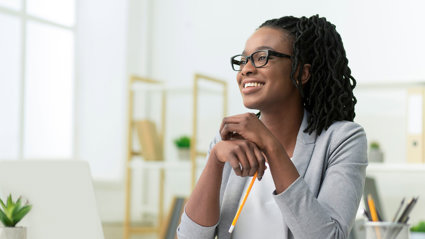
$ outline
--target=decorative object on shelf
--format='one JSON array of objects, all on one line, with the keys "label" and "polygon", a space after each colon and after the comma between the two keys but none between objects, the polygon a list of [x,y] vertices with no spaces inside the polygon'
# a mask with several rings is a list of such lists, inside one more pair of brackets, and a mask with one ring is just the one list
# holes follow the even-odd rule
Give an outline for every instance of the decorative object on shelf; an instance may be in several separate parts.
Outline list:
[{"label": "decorative object on shelf", "polygon": [[407,113],[406,117],[407,127],[407,143],[406,147],[407,157],[407,162],[410,163],[416,163],[414,164],[424,163],[425,149],[424,145],[425,139],[425,123],[424,112],[425,106],[424,102],[425,98],[425,87],[420,86],[409,87],[407,93]]},{"label": "decorative object on shelf", "polygon": [[156,124],[150,120],[141,120],[135,122],[138,137],[141,147],[142,151],[142,155],[146,161],[163,161],[163,150],[161,142],[160,137],[156,128]]},{"label": "decorative object on shelf", "polygon": [[190,137],[188,136],[182,136],[178,138],[173,141],[178,149],[178,153],[179,159],[184,160],[189,160],[190,158]]},{"label": "decorative object on shelf", "polygon": [[27,202],[23,204],[20,196],[16,201],[13,201],[11,193],[5,203],[1,198],[0,201],[1,206],[0,209],[0,220],[5,227],[0,227],[0,239],[26,239],[26,227],[18,227],[16,226],[31,209],[32,205]]},{"label": "decorative object on shelf", "polygon": [[373,141],[370,143],[369,150],[368,161],[371,162],[378,162],[382,163],[384,160],[383,152],[382,151],[378,142],[377,141]]}]

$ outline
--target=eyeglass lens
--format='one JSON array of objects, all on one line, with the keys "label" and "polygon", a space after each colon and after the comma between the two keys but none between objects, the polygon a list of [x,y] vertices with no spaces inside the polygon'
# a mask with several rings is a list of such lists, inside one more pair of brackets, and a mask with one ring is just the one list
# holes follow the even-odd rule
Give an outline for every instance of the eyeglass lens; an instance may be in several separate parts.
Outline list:
[{"label": "eyeglass lens", "polygon": [[261,67],[267,64],[268,53],[265,51],[258,51],[256,52],[255,52],[250,56],[249,57],[242,55],[235,56],[232,60],[233,69],[237,71],[240,71],[246,64],[250,59],[255,68]]}]

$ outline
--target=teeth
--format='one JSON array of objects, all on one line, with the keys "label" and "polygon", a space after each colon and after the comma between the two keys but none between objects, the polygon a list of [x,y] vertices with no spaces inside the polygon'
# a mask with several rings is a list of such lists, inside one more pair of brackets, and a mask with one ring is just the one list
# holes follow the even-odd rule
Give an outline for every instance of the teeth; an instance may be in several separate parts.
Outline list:
[{"label": "teeth", "polygon": [[249,87],[255,87],[265,85],[263,83],[255,82],[248,82],[250,83],[245,83],[244,86],[244,88]]}]

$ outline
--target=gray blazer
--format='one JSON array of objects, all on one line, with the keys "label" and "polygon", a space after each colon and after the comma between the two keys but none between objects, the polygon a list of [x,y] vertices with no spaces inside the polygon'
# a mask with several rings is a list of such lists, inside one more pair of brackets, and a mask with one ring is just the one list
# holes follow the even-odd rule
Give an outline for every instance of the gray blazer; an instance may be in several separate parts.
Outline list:
[{"label": "gray blazer", "polygon": [[[281,212],[284,222],[282,226],[286,232],[281,238],[302,239],[316,238],[324,239],[347,238],[352,227],[363,191],[367,161],[367,142],[365,133],[362,127],[356,123],[344,121],[335,122],[325,131],[318,135],[303,132],[307,125],[307,113],[305,112],[302,124],[299,131],[292,160],[301,176],[283,192],[273,196]],[[191,220],[184,211],[181,222],[177,229],[178,239],[212,239],[217,235],[219,239],[228,239],[232,238],[228,230],[235,215],[247,178],[237,176],[227,162],[223,171],[220,198],[221,209],[219,222],[215,225],[210,227],[204,227]],[[210,150],[221,139],[218,135],[210,145]]]}]

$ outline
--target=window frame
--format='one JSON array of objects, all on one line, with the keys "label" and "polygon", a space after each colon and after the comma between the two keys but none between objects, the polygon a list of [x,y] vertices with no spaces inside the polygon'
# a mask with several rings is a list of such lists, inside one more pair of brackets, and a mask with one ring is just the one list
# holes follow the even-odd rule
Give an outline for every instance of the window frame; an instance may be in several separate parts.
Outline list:
[{"label": "window frame", "polygon": [[[27,60],[26,58],[27,52],[26,46],[27,44],[27,27],[30,22],[41,24],[50,27],[55,27],[64,30],[70,31],[74,38],[74,48],[73,71],[72,82],[74,86],[72,90],[72,113],[71,126],[72,130],[71,141],[72,142],[71,149],[71,156],[62,159],[75,159],[76,149],[75,151],[76,143],[75,131],[76,113],[76,90],[77,76],[76,71],[77,62],[76,51],[77,27],[77,5],[78,1],[74,0],[75,7],[74,16],[74,25],[70,26],[62,24],[36,16],[32,15],[27,12],[27,0],[21,0],[21,5],[19,10],[0,5],[0,14],[11,17],[16,17],[20,22],[20,36],[21,40],[20,45],[21,50],[20,55],[20,67],[19,65],[20,72],[19,83],[20,87],[19,92],[19,110],[18,147],[17,157],[11,159],[22,160],[27,160],[33,158],[24,158],[24,138],[25,134],[24,130],[25,116],[25,98],[26,76],[25,72]],[[5,158],[0,158],[0,160],[5,160]]]}]

